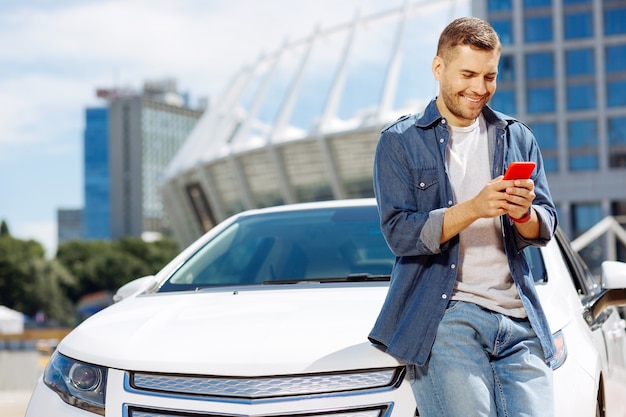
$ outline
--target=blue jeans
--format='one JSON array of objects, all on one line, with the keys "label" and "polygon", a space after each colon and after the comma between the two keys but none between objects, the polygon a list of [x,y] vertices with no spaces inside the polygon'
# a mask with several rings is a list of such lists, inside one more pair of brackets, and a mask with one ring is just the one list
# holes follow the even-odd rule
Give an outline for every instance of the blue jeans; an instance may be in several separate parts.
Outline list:
[{"label": "blue jeans", "polygon": [[430,358],[425,366],[413,368],[415,372],[413,386],[420,417],[553,417],[553,400],[552,369],[545,362],[540,342],[527,320],[516,319],[484,309],[472,303],[452,301],[440,323]]}]

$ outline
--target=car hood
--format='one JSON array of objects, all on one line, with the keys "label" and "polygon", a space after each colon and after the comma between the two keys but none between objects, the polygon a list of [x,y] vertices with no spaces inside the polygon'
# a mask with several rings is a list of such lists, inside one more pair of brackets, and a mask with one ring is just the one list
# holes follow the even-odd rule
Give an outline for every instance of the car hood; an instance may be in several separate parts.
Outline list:
[{"label": "car hood", "polygon": [[326,371],[336,369],[351,369],[395,366],[399,363],[373,346],[367,339],[387,292],[387,286],[378,284],[320,284],[310,283],[267,287],[243,287],[235,289],[177,293],[160,293],[130,298],[107,308],[84,322],[62,340],[58,348],[61,353],[82,361],[125,370],[201,374],[255,376],[259,375]]}]

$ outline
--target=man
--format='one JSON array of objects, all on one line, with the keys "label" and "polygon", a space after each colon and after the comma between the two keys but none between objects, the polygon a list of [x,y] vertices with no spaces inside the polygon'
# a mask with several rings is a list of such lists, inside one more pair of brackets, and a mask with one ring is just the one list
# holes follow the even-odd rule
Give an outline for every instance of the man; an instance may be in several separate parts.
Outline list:
[{"label": "man", "polygon": [[[486,104],[495,92],[501,46],[498,36],[487,22],[470,17],[454,20],[442,32],[431,68],[441,90],[421,114],[403,117],[382,131],[375,158],[374,185],[384,235],[396,258],[388,295],[369,338],[392,355],[408,364],[420,417],[516,416],[551,416],[553,405],[550,361],[555,352],[550,330],[535,289],[522,249],[529,245],[543,246],[552,238],[557,224],[555,208],[550,195],[537,142],[528,128],[517,120],[492,110]],[[534,161],[537,165],[531,179],[503,180],[502,173],[513,161]]]}]

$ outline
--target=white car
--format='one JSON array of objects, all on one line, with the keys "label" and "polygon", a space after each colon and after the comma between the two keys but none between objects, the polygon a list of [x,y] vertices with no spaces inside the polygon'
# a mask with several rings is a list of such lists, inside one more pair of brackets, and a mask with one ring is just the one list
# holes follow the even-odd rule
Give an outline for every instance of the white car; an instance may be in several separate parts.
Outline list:
[{"label": "white car", "polygon": [[[403,365],[370,343],[367,337],[384,299],[394,259],[381,234],[375,201],[368,199],[292,205],[243,212],[223,222],[185,250],[154,277],[145,277],[124,286],[116,295],[120,301],[86,320],[60,342],[33,394],[25,417],[83,417],[99,415],[110,417],[218,417],[231,416],[404,417],[419,415]],[[539,292],[560,352],[555,367],[557,417],[603,416],[605,405],[624,406],[623,391],[614,384],[623,374],[626,347],[624,325],[616,306],[626,305],[626,263],[605,263],[602,286],[594,279],[560,232],[545,249],[527,248]]]}]

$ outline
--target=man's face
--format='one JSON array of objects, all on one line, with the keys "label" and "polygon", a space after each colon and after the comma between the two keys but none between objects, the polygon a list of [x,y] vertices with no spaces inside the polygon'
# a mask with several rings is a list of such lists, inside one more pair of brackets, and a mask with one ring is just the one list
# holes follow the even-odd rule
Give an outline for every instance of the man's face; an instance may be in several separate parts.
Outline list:
[{"label": "man's face", "polygon": [[434,57],[432,68],[435,79],[439,81],[440,91],[436,103],[440,112],[448,121],[451,125],[462,127],[471,125],[479,115],[482,109],[494,93],[496,89],[496,79],[500,54],[497,50],[491,51],[476,50],[464,45],[455,47],[445,55],[445,59],[439,56]]}]

